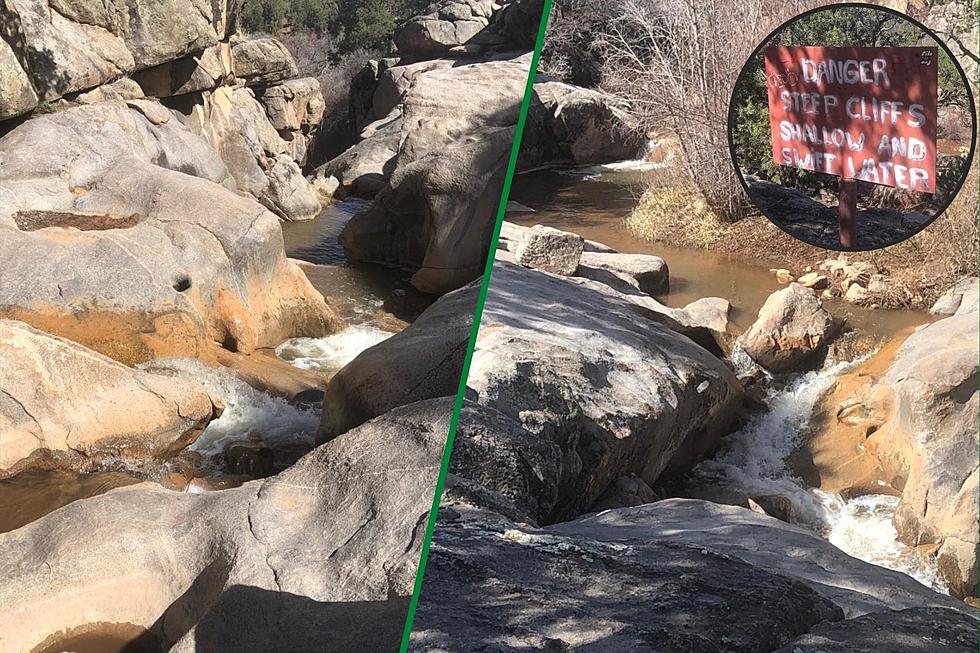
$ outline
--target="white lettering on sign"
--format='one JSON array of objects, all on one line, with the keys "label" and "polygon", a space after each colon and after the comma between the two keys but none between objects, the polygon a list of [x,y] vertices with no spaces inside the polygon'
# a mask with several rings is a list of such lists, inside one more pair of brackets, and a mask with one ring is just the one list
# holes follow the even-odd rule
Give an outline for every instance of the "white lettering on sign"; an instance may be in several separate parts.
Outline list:
[{"label": "white lettering on sign", "polygon": [[801,62],[804,81],[808,83],[842,84],[871,84],[885,88],[890,88],[891,84],[887,71],[887,61],[882,58],[876,58],[869,61],[861,61],[853,59],[839,60],[827,59],[816,61],[804,57]]},{"label": "white lettering on sign", "polygon": [[929,66],[922,62],[935,60],[936,48],[931,46],[873,48],[806,46],[766,46],[764,56],[772,155],[776,164],[930,193],[936,192],[936,126],[938,83],[935,65]]}]

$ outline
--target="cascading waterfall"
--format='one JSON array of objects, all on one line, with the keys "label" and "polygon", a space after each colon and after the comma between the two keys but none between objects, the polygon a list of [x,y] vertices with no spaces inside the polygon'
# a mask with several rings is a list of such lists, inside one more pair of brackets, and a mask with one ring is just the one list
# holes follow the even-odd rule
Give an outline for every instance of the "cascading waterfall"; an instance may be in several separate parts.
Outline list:
[{"label": "cascading waterfall", "polygon": [[336,372],[351,361],[364,350],[392,336],[393,334],[375,327],[366,325],[352,325],[343,331],[326,337],[318,338],[293,338],[285,341],[276,348],[276,353],[279,358],[299,368],[323,372]]},{"label": "cascading waterfall", "polygon": [[253,388],[238,378],[232,370],[209,367],[194,359],[161,359],[139,366],[154,372],[170,373],[195,380],[203,386],[211,396],[220,398],[225,405],[220,417],[211,421],[200,436],[188,449],[199,453],[206,458],[220,456],[227,445],[237,441],[258,440],[271,448],[298,445],[308,447],[313,445],[320,418],[319,407],[300,407]]},{"label": "cascading waterfall", "polygon": [[[788,468],[786,460],[802,443],[803,434],[821,397],[832,388],[839,377],[871,356],[867,355],[856,360],[830,363],[820,370],[799,374],[780,389],[769,392],[766,409],[752,416],[741,429],[727,438],[724,451],[695,467],[690,476],[693,485],[710,488],[715,492],[744,497],[776,495],[788,498],[792,504],[792,522],[817,532],[846,553],[862,560],[902,572],[939,591],[947,591],[936,571],[934,563],[899,541],[891,520],[899,499],[888,495],[867,495],[846,499],[838,495],[805,486]],[[732,357],[738,372],[747,373],[755,365],[737,345]]]}]

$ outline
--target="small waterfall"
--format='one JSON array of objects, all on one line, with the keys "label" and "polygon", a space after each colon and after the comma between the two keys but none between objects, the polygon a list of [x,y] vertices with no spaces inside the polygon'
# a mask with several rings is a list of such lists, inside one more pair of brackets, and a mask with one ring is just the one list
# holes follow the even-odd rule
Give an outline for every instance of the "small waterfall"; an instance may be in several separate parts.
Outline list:
[{"label": "small waterfall", "polygon": [[[802,443],[804,433],[819,400],[835,383],[839,377],[871,356],[867,355],[854,361],[830,363],[821,370],[800,374],[780,389],[769,392],[766,409],[752,416],[740,430],[726,438],[725,449],[716,456],[697,465],[690,474],[690,485],[716,496],[743,497],[774,495],[785,497],[792,503],[791,520],[798,525],[810,528],[853,557],[902,572],[939,591],[947,591],[936,571],[934,561],[918,554],[898,540],[891,520],[899,499],[885,495],[868,495],[848,499],[807,486],[788,469],[786,460]],[[732,358],[739,373],[750,373],[756,365],[736,346]]]},{"label": "small waterfall", "polygon": [[204,431],[188,449],[200,453],[205,459],[221,456],[227,444],[238,441],[257,440],[272,448],[298,445],[312,448],[320,419],[319,409],[294,406],[281,399],[255,389],[239,379],[232,370],[209,367],[194,359],[161,359],[139,366],[148,370],[192,379],[203,385],[210,395],[221,399],[225,406],[220,418],[211,421]]},{"label": "small waterfall", "polygon": [[299,368],[322,372],[336,372],[354,359],[363,351],[391,337],[393,333],[366,325],[352,325],[345,330],[327,337],[317,338],[293,338],[285,341],[276,348],[276,353],[279,358]]}]

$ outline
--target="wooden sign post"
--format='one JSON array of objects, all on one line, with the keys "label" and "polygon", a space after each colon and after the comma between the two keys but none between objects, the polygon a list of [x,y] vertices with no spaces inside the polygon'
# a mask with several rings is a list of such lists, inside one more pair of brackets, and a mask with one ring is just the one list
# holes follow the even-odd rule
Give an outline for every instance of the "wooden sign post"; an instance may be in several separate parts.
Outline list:
[{"label": "wooden sign post", "polygon": [[769,46],[764,50],[773,156],[775,164],[840,176],[839,213],[840,244],[846,248],[857,247],[856,180],[932,194],[936,189],[936,137],[938,52],[936,47],[868,48],[842,48],[803,46]]}]

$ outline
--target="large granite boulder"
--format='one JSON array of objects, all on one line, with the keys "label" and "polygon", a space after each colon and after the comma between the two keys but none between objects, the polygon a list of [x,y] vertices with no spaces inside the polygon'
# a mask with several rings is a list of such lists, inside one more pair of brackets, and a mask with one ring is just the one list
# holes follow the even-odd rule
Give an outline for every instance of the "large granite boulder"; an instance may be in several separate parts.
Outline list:
[{"label": "large granite boulder", "polygon": [[302,174],[290,142],[285,140],[274,127],[250,88],[221,87],[203,95],[200,102],[194,101],[186,105],[177,107],[180,120],[193,132],[203,137],[217,151],[240,190],[248,193],[285,220],[310,220],[318,214],[321,207],[311,186]]},{"label": "large granite boulder", "polygon": [[626,124],[623,109],[607,96],[595,91],[545,79],[535,84],[528,116],[528,121],[519,164],[520,169],[529,169],[548,163],[567,163],[579,165],[606,163],[634,159],[642,149],[642,142]]},{"label": "large granite boulder", "polygon": [[232,51],[235,67],[236,76],[244,80],[247,85],[265,85],[279,83],[289,79],[298,77],[299,73],[296,63],[288,49],[279,41],[270,37],[239,41],[233,45]]},{"label": "large granite boulder", "polygon": [[792,284],[772,294],[759,310],[758,318],[743,335],[740,341],[746,353],[760,365],[773,372],[782,372],[795,370],[829,342],[838,332],[840,326],[822,306],[814,291],[797,283]]},{"label": "large granite boulder", "polygon": [[977,301],[980,296],[980,277],[966,277],[955,284],[945,292],[940,297],[930,309],[930,314],[943,316],[978,311]]},{"label": "large granite boulder", "polygon": [[961,651],[959,637],[972,617],[959,602],[924,587],[905,575],[853,559],[812,533],[745,509],[699,501],[674,499],[632,508],[617,509],[546,528],[531,528],[465,505],[443,507],[436,527],[410,647],[414,651],[468,651],[501,648],[512,650],[625,650],[743,652],[766,653],[784,646],[809,632],[825,632],[846,617],[887,610],[929,606],[949,624],[956,624],[957,651]]},{"label": "large granite boulder", "polygon": [[371,104],[370,121],[381,119],[390,114],[392,110],[401,106],[417,76],[435,70],[450,68],[455,64],[451,59],[436,59],[401,65],[387,67],[380,71],[372,95]]},{"label": "large granite boulder", "polygon": [[393,38],[400,55],[409,59],[431,59],[464,45],[488,25],[495,6],[491,0],[443,0],[432,7],[430,13],[411,18],[396,29]]},{"label": "large granite boulder", "polygon": [[478,282],[442,297],[426,310],[406,329],[364,351],[331,378],[325,392],[318,442],[325,442],[370,419],[404,404],[432,398],[456,395],[473,323],[473,315],[479,290]]},{"label": "large granite boulder", "polygon": [[373,198],[386,187],[395,167],[402,130],[401,112],[396,110],[388,117],[369,124],[365,131],[370,130],[370,134],[341,154],[317,168],[314,174],[319,180],[335,176],[350,195],[366,198]]},{"label": "large granite boulder", "polygon": [[452,399],[418,403],[395,410],[312,451],[289,469],[276,476],[228,490],[201,494],[177,493],[146,483],[75,502],[26,526],[0,536],[0,641],[6,651],[32,650],[41,643],[53,647],[76,632],[123,623],[146,630],[138,640],[152,650],[219,653],[245,651],[397,651],[415,578],[426,521],[448,427]]},{"label": "large granite boulder", "polygon": [[294,335],[322,336],[337,329],[340,323],[297,266],[285,258],[278,219],[259,204],[234,192],[235,182],[211,146],[186,128],[158,103],[144,100],[100,102],[30,119],[0,139],[0,190],[5,198],[0,210],[0,317],[19,319],[52,334],[63,336],[127,364],[162,356],[212,357],[215,343],[246,354],[257,347],[271,347]]},{"label": "large granite boulder", "polygon": [[399,150],[388,186],[379,194],[370,208],[352,218],[340,239],[350,259],[416,269],[412,284],[425,292],[439,294],[461,287],[482,273],[529,64],[526,56],[510,60],[470,64],[418,74],[404,102]]},{"label": "large granite boulder", "polygon": [[[625,278],[627,282],[646,294],[653,295],[665,292],[669,286],[669,270],[665,261],[657,256],[641,254],[629,254],[598,252],[584,252],[580,260],[580,267],[603,270]],[[578,272],[578,276],[585,276]]]},{"label": "large granite boulder", "polygon": [[210,2],[195,0],[165,0],[154,2],[139,0],[79,1],[57,0],[5,0],[5,19],[4,39],[19,51],[37,94],[43,99],[52,100],[67,94],[96,87],[134,71],[150,68],[204,52],[234,32],[241,0],[217,0]]},{"label": "large granite boulder", "polygon": [[0,40],[0,121],[27,113],[36,107],[38,99],[29,79],[16,56],[6,41]]},{"label": "large granite boulder", "polygon": [[976,417],[980,406],[977,380],[980,376],[980,348],[977,329],[977,312],[948,317],[919,330],[904,342],[880,384],[878,403],[890,408],[880,426],[869,439],[868,447],[875,454],[895,485],[901,489],[902,497],[894,519],[900,539],[910,545],[938,544],[937,559],[939,571],[956,596],[977,596],[978,582],[978,464],[975,453],[979,445]]},{"label": "large granite boulder", "polygon": [[319,81],[313,77],[287,80],[280,84],[264,88],[256,96],[263,106],[271,124],[275,129],[292,131],[309,130],[319,125],[324,115],[325,105]]},{"label": "large granite boulder", "polygon": [[285,220],[310,220],[316,217],[322,208],[317,195],[308,180],[304,177],[298,164],[288,154],[280,154],[266,173],[268,180],[268,186],[258,198],[262,203]]},{"label": "large granite boulder", "polygon": [[12,471],[17,464],[39,450],[77,453],[90,459],[105,454],[115,457],[140,458],[174,452],[193,441],[212,416],[212,404],[204,388],[193,382],[134,370],[70,341],[43,333],[21,322],[0,319],[0,476]]},{"label": "large granite boulder", "polygon": [[212,89],[224,84],[230,84],[234,79],[234,65],[231,52],[231,46],[224,41],[199,52],[134,73],[133,77],[146,95],[159,98],[179,95]]},{"label": "large granite boulder", "polygon": [[514,255],[517,262],[526,267],[565,276],[572,276],[578,268],[583,254],[584,240],[581,236],[542,225],[535,225],[526,231],[516,245]]},{"label": "large granite boulder", "polygon": [[7,40],[16,42],[26,60],[27,72],[39,97],[44,100],[56,99],[68,93],[89,89],[111,81],[135,69],[136,62],[125,41],[120,18],[112,4],[98,6],[81,3],[75,7],[66,2],[55,2],[53,8],[47,0],[5,0],[5,19],[15,21],[17,31],[5,34]]},{"label": "large granite boulder", "polygon": [[[492,486],[543,524],[569,518],[584,512],[616,478],[633,473],[652,485],[666,473],[678,472],[715,447],[740,408],[742,389],[731,370],[718,358],[661,322],[663,316],[616,295],[560,277],[497,261],[494,268],[468,381],[476,403],[495,412],[472,414],[506,426],[492,428],[521,444],[513,449],[541,450],[542,461],[498,474],[536,474],[541,481],[528,479],[527,488],[542,484],[552,488],[533,497],[511,490],[521,485]],[[483,474],[475,469],[456,469],[456,474],[469,478]]]}]

